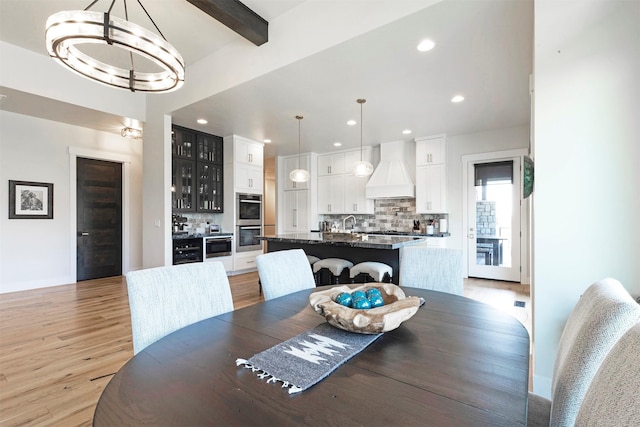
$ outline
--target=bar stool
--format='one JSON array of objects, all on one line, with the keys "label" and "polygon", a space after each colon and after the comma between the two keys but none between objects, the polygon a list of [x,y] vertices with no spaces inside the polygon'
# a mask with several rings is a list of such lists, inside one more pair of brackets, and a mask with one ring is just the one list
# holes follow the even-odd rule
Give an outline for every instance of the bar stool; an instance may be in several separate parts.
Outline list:
[{"label": "bar stool", "polygon": [[338,258],[327,258],[318,261],[313,264],[313,270],[317,277],[318,282],[320,282],[320,270],[324,269],[328,270],[331,274],[331,284],[339,284],[339,279],[344,270],[352,267],[353,263],[347,260]]},{"label": "bar stool", "polygon": [[390,283],[393,275],[393,270],[391,266],[380,262],[362,262],[353,266],[350,270],[350,275],[351,283],[355,283],[356,277],[360,275],[366,275],[376,282],[381,282],[386,281]]},{"label": "bar stool", "polygon": [[[313,266],[316,262],[320,260],[321,259],[317,257],[312,255],[306,255],[307,259],[313,271]],[[318,282],[319,284],[319,279],[318,275],[314,272],[314,280],[317,286]]]}]

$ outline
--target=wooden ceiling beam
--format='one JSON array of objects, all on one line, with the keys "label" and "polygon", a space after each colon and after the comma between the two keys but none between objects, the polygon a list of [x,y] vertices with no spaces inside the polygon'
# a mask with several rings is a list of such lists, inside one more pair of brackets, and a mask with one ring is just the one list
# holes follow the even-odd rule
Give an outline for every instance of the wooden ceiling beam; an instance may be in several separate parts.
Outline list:
[{"label": "wooden ceiling beam", "polygon": [[252,10],[238,0],[187,0],[187,1],[256,45],[260,46],[268,41],[268,22]]}]

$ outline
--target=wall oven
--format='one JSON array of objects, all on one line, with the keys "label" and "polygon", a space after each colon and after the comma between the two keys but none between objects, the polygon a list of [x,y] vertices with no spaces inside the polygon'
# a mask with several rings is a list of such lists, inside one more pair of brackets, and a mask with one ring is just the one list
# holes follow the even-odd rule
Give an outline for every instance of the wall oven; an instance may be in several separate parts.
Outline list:
[{"label": "wall oven", "polygon": [[236,223],[239,225],[250,225],[261,224],[262,216],[262,195],[250,194],[236,193],[237,207],[237,214]]},{"label": "wall oven", "polygon": [[230,256],[232,253],[232,243],[233,237],[228,235],[226,236],[209,236],[204,238],[205,252],[205,256],[207,259],[212,258],[226,256]]},{"label": "wall oven", "polygon": [[262,250],[262,241],[257,238],[262,235],[262,225],[258,223],[257,224],[239,225],[237,226],[236,243],[236,252]]}]

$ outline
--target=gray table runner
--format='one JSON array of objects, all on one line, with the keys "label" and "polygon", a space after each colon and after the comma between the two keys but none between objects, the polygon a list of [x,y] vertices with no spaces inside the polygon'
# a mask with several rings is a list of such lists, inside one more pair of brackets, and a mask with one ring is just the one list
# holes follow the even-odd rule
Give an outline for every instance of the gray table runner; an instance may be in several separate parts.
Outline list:
[{"label": "gray table runner", "polygon": [[359,334],[346,331],[333,327],[325,322],[315,327],[255,355],[248,359],[236,359],[236,365],[242,365],[256,373],[260,379],[267,378],[267,382],[283,382],[282,387],[287,387],[290,394],[303,391],[325,378],[341,365],[368,346],[382,334]]}]

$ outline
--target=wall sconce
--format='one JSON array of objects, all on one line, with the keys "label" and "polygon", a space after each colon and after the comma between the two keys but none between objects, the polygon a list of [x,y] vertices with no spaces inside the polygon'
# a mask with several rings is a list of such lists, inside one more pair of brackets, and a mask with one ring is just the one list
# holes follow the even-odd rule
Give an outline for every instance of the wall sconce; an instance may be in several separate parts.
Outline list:
[{"label": "wall sconce", "polygon": [[128,127],[124,127],[121,131],[121,136],[124,137],[132,139],[138,139],[142,138],[142,130],[140,129],[136,129]]}]

